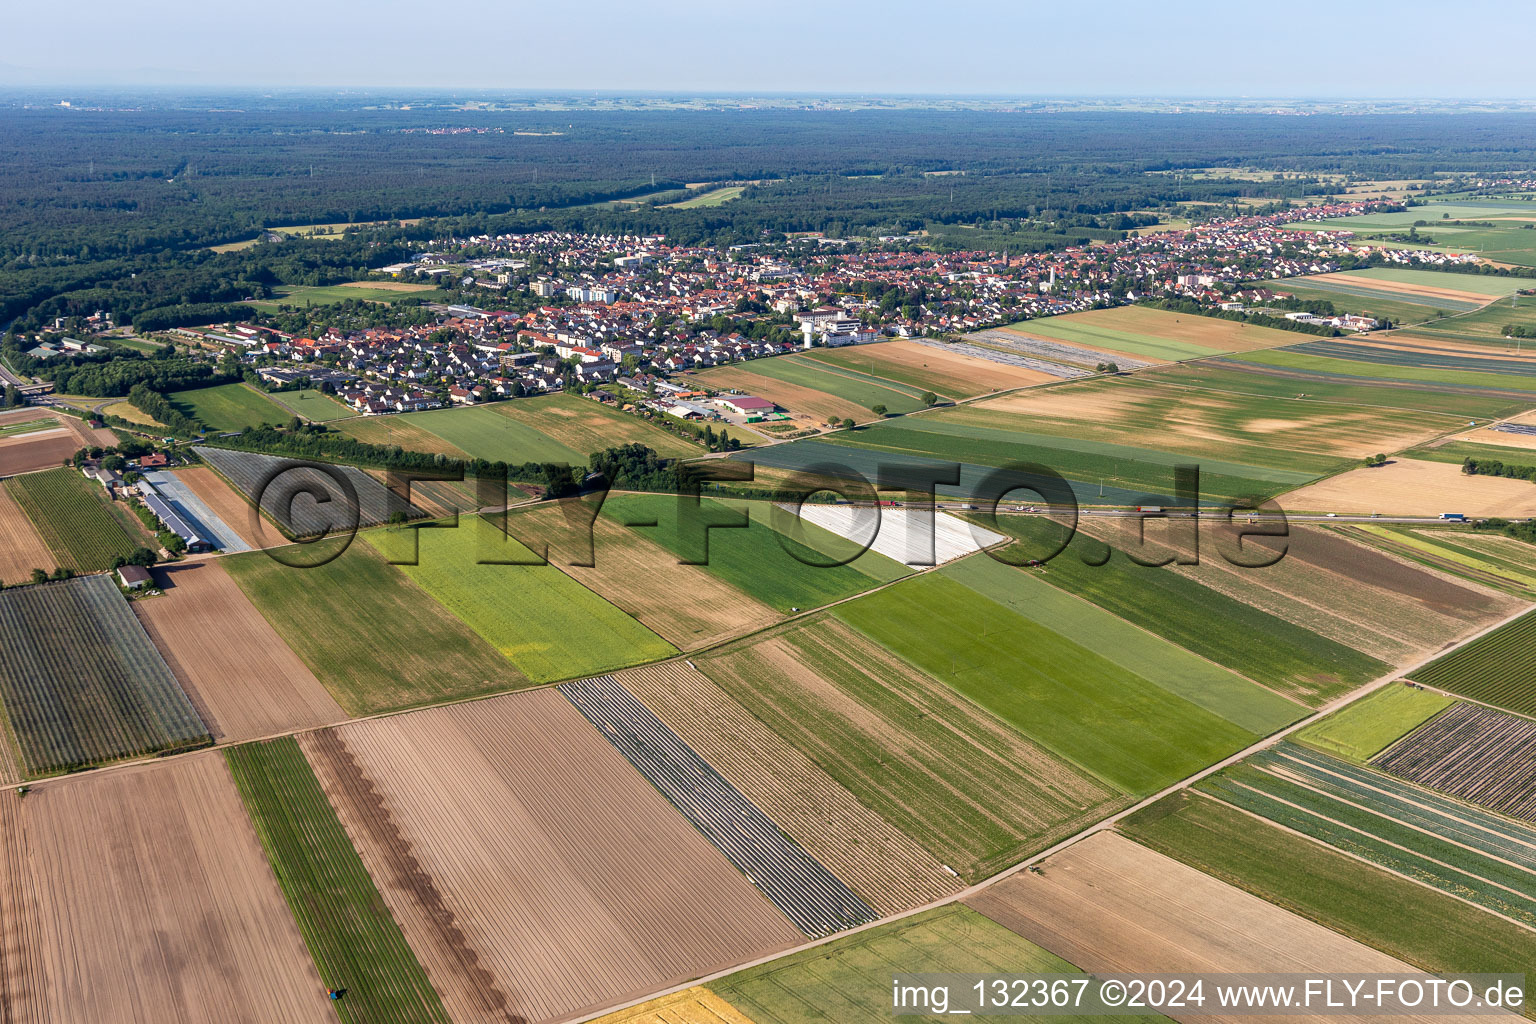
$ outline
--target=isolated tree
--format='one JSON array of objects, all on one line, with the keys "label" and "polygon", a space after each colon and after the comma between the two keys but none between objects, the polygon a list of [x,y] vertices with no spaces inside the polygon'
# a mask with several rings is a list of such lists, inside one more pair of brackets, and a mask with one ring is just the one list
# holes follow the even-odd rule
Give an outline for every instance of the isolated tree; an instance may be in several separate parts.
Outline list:
[{"label": "isolated tree", "polygon": [[3,404],[6,409],[14,408],[20,404],[21,398],[19,391],[13,385],[7,384],[4,391],[4,399]]},{"label": "isolated tree", "polygon": [[885,417],[888,412],[887,407],[883,404],[876,404],[871,407],[871,412],[875,414],[878,417]]},{"label": "isolated tree", "polygon": [[920,400],[925,407],[932,407],[937,403],[938,399],[936,395],[930,391],[926,391],[920,396]]},{"label": "isolated tree", "polygon": [[34,568],[31,572],[31,582],[35,584],[48,582],[49,574],[44,570],[40,568]]},{"label": "isolated tree", "polygon": [[851,418],[844,418],[841,425],[845,429],[853,429],[856,425],[855,421]]}]

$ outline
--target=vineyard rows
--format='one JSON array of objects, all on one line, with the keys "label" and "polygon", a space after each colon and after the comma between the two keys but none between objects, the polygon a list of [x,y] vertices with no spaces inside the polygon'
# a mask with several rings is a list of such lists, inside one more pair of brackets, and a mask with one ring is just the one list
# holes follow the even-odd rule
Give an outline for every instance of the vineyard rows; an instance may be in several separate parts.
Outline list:
[{"label": "vineyard rows", "polygon": [[1425,684],[1524,714],[1536,714],[1536,660],[1528,655],[1536,645],[1536,611],[1518,619],[1455,651],[1413,674],[1414,679]]}]

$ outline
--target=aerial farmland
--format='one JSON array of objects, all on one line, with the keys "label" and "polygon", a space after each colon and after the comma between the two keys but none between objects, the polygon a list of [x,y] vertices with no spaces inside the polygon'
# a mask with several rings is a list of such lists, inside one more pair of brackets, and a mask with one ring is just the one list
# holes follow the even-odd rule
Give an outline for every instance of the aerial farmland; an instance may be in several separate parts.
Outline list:
[{"label": "aerial farmland", "polygon": [[[215,38],[88,7],[78,19],[120,39],[120,53],[68,32],[59,82],[98,66],[131,81],[141,60],[186,73],[184,91],[5,91],[22,67],[0,64],[0,623],[0,1023],[815,1024],[992,1015],[1107,1021],[1097,1004],[1018,1002],[1137,978],[1322,979],[1530,974],[1536,947],[1536,100],[1219,99],[1223,61],[1167,59],[1196,45],[1112,3],[1096,26],[1095,74],[1187,83],[1183,101],[1013,94],[1072,49],[1012,12],[993,12],[988,31],[1048,39],[1027,62],[930,62],[920,85],[975,79],[975,96],[743,91],[697,96],[645,88],[625,64],[669,65],[706,22],[731,49],[700,72],[734,82],[744,65],[866,78],[870,62],[766,49],[751,8],[624,20],[589,11],[622,45],[598,57],[635,90],[384,89],[349,77],[408,65],[428,84],[449,58],[386,38],[365,18],[322,61],[337,88],[311,95],[314,69],[260,17]],[[530,21],[499,11],[455,12],[454,75],[585,74]],[[1420,13],[1331,11],[1327,30],[1426,65]],[[1220,23],[1283,45],[1241,48],[1238,65],[1316,50],[1317,21],[1234,11]],[[220,92],[194,61],[143,38],[145,24],[253,75],[289,75],[284,89]],[[1253,1020],[1252,1007],[1152,1001],[1115,1014],[1137,1020]],[[860,26],[873,53],[940,52],[897,17]],[[1329,1006],[1345,1019],[1443,1020],[1444,1011]],[[1473,82],[1516,61],[1459,62],[1447,82]],[[842,40],[846,12],[829,9],[806,40]],[[1524,53],[1529,22],[1510,12],[1499,42]],[[29,39],[55,14],[38,6],[13,18]],[[1364,71],[1331,60],[1329,87]]]}]

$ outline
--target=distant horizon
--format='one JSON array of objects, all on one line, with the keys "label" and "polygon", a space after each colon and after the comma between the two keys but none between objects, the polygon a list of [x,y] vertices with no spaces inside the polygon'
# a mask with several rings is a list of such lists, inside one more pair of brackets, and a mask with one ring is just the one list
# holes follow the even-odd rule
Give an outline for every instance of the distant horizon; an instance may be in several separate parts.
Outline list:
[{"label": "distant horizon", "polygon": [[[587,92],[632,94],[962,97],[1393,98],[1422,91],[1425,100],[1530,97],[1536,87],[1525,61],[1493,56],[1536,52],[1536,20],[1519,0],[1466,0],[1451,16],[1430,0],[1342,5],[1322,0],[1293,0],[1282,9],[1260,9],[1213,0],[1189,0],[1174,13],[1123,0],[1102,3],[1091,16],[1039,0],[979,0],[959,15],[913,0],[891,0],[880,6],[822,0],[782,0],[769,9],[666,0],[643,9],[610,0],[594,0],[575,15],[557,5],[466,0],[449,10],[429,11],[403,0],[377,0],[367,6],[272,0],[258,9],[161,0],[150,11],[97,0],[80,0],[65,17],[39,5],[23,5],[7,16],[12,40],[48,39],[50,64],[8,57],[0,61],[0,88],[146,88]],[[1436,34],[1454,27],[1498,39],[1486,59],[1445,65]]]}]

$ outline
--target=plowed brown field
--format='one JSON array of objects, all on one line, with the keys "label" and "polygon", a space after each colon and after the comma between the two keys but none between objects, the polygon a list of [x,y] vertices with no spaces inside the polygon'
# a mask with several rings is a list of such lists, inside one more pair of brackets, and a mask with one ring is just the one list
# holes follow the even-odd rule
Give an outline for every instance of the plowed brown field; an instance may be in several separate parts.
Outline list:
[{"label": "plowed brown field", "polygon": [[[1313,974],[1320,972],[1419,973],[1410,966],[1113,833],[1103,831],[1045,860],[1040,873],[1019,873],[966,901],[971,907],[1086,971],[1103,973],[1274,972]],[[1256,1018],[1214,1014],[1197,1018],[1201,1021],[1238,1021]],[[1328,1020],[1370,1022],[1381,1017],[1337,1016]],[[1448,1020],[1444,1017],[1393,1017],[1397,1020]]]},{"label": "plowed brown field", "polygon": [[792,747],[701,673],[680,661],[618,673],[616,678],[798,843],[884,915],[895,913],[938,899],[958,889],[960,884],[924,849],[867,808],[800,751]]},{"label": "plowed brown field", "polygon": [[[203,466],[179,469],[176,475],[188,488],[212,510],[225,525],[253,548],[261,546],[251,527],[253,508],[245,499],[211,469]],[[268,536],[276,532],[268,530]]]},{"label": "plowed brown field", "polygon": [[57,467],[69,459],[82,445],[76,432],[61,427],[57,427],[34,434],[27,434],[0,439],[0,477]]},{"label": "plowed brown field", "polygon": [[[508,517],[508,532],[535,551],[547,543],[551,563],[685,651],[735,634],[779,620],[779,613],[737,590],[702,567],[679,564],[677,556],[600,514],[591,526],[593,549],[587,552],[585,542],[575,543],[590,512],[576,509],[577,526],[568,526],[562,507],[544,507]],[[573,560],[594,562],[591,567],[571,566]]]},{"label": "plowed brown field", "polygon": [[40,785],[25,797],[0,792],[0,1019],[18,1024],[100,1024],[111,1021],[246,1022],[290,1021],[335,1024],[329,1000],[219,753],[207,751],[175,760]]},{"label": "plowed brown field", "polygon": [[29,580],[33,568],[52,569],[58,560],[45,544],[33,525],[4,486],[0,484],[0,583],[15,584]]},{"label": "plowed brown field", "polygon": [[456,1019],[484,1019],[486,1002],[531,1024],[591,1011],[800,943],[801,934],[622,758],[556,690],[541,690],[340,726],[335,747],[322,736],[305,738],[306,751],[381,893]]},{"label": "plowed brown field", "polygon": [[164,589],[164,596],[134,602],[131,606],[218,741],[241,741],[343,721],[348,717],[299,658],[286,645],[216,561],[193,561],[155,569],[156,584]]}]

